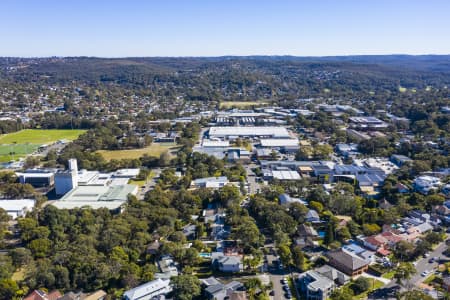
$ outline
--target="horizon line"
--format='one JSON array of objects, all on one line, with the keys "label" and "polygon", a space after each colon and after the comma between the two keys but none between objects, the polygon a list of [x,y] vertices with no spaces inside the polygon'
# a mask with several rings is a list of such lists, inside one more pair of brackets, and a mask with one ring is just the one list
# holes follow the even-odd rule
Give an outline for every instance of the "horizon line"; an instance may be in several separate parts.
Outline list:
[{"label": "horizon line", "polygon": [[364,57],[387,56],[410,56],[414,57],[427,56],[450,56],[450,53],[443,54],[433,53],[414,54],[400,53],[391,53],[389,54],[347,54],[325,55],[303,55],[281,54],[248,54],[240,55],[236,54],[214,55],[190,55],[168,56],[157,55],[151,56],[113,56],[79,55],[66,55],[32,56],[16,56],[0,55],[0,58],[19,58],[28,59],[51,58],[101,58],[105,59],[136,58],[218,58],[237,57],[241,58],[262,57],[275,57],[312,58],[323,58],[346,57]]}]

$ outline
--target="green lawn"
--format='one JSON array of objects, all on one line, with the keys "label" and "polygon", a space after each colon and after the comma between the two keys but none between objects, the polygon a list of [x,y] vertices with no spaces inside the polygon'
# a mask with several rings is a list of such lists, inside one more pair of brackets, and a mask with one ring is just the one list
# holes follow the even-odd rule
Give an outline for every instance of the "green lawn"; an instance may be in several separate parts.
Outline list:
[{"label": "green lawn", "polygon": [[388,279],[392,279],[394,277],[395,273],[395,271],[391,271],[389,272],[388,272],[382,275],[381,277]]},{"label": "green lawn", "polygon": [[384,286],[384,283],[378,280],[370,278],[371,284],[371,286],[369,290],[360,294],[354,296],[353,299],[367,299],[367,297],[368,293],[372,291],[380,288]]},{"label": "green lawn", "polygon": [[179,148],[173,143],[154,143],[148,147],[140,149],[122,150],[99,150],[98,152],[108,161],[114,159],[120,160],[121,159],[137,159],[141,157],[145,154],[150,156],[159,157],[161,153],[166,151],[175,152]]},{"label": "green lawn", "polygon": [[87,130],[55,130],[33,129],[20,130],[21,131],[3,135],[0,136],[0,144],[15,144],[13,143],[22,144],[26,144],[26,143],[43,145],[43,144],[55,142],[59,140],[74,140],[76,139]]},{"label": "green lawn", "polygon": [[129,182],[129,184],[133,184],[138,186],[141,187],[148,181],[153,178],[155,174],[154,173],[152,170],[147,177],[146,179],[142,180],[135,180],[131,179]]},{"label": "green lawn", "polygon": [[16,160],[34,152],[43,144],[50,144],[60,140],[64,140],[71,141],[76,139],[86,130],[53,130],[31,129],[27,129],[21,131],[8,134],[0,135],[0,162],[6,162],[12,160]]}]

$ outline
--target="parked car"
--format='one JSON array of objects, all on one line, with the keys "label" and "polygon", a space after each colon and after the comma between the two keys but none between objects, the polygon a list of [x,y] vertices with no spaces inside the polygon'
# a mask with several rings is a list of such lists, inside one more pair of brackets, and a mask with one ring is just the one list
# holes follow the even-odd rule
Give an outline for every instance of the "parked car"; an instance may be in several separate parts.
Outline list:
[{"label": "parked car", "polygon": [[429,275],[430,273],[430,271],[426,270],[427,271],[423,271],[421,274],[422,277],[425,277]]}]

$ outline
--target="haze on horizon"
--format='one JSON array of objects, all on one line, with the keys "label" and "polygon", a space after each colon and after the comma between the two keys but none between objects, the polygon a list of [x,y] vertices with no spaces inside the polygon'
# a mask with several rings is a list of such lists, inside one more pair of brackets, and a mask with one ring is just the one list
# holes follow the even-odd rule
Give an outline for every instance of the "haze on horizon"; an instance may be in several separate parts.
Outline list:
[{"label": "haze on horizon", "polygon": [[234,0],[220,1],[195,0],[145,1],[90,0],[68,1],[46,0],[2,0],[0,4],[0,35],[1,39],[0,56],[20,56],[27,57],[50,56],[87,56],[110,57],[167,56],[273,55],[318,56],[397,54],[450,54],[450,19],[450,0],[390,0],[364,1],[352,0],[278,1],[254,0],[242,1]]}]

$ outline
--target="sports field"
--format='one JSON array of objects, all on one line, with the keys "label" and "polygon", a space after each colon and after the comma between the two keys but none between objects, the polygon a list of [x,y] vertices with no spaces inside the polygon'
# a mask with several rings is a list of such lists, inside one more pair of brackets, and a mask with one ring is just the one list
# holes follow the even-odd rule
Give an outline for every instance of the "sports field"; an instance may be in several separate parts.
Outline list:
[{"label": "sports field", "polygon": [[34,152],[43,144],[50,144],[60,140],[72,141],[78,138],[78,136],[85,132],[85,130],[53,130],[31,129],[27,129],[21,131],[8,134],[0,135],[0,162],[5,162],[18,159]]},{"label": "sports field", "polygon": [[264,101],[223,101],[221,102],[220,103],[220,108],[229,108],[233,107],[242,108],[254,106],[260,106],[267,105],[268,103]]},{"label": "sports field", "polygon": [[137,159],[141,157],[145,154],[150,156],[159,157],[161,153],[165,152],[167,150],[172,153],[175,152],[179,148],[173,143],[154,143],[148,147],[140,149],[122,150],[99,150],[98,152],[108,161],[114,159],[120,160],[121,159]]}]

